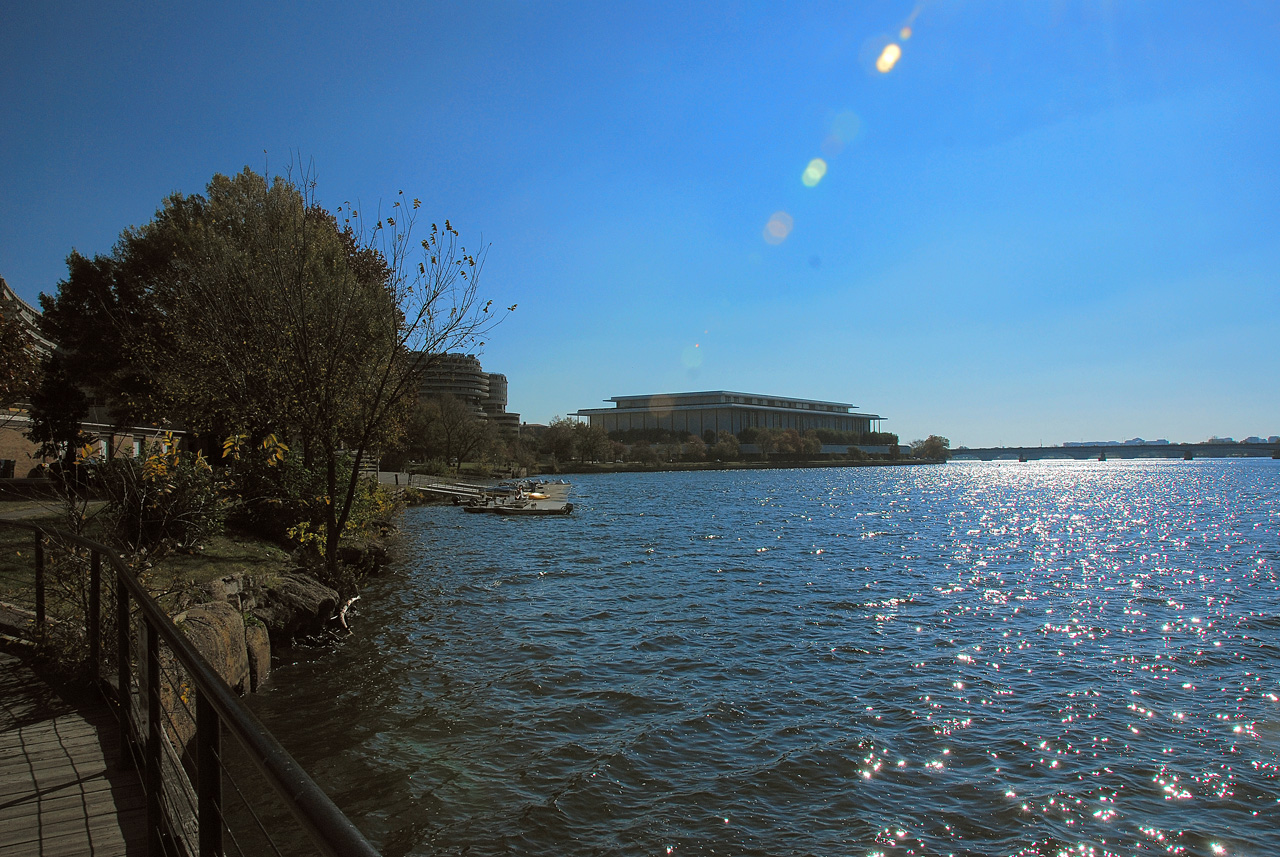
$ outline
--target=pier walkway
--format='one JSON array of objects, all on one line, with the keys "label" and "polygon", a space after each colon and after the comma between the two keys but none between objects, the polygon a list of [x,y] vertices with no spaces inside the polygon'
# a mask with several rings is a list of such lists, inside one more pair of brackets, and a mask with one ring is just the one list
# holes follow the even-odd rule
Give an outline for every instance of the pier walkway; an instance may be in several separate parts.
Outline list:
[{"label": "pier walkway", "polygon": [[60,857],[138,855],[146,853],[146,813],[144,792],[132,766],[120,766],[116,722],[105,704],[89,691],[81,698],[67,699],[43,680],[19,657],[0,650],[0,853],[10,857]]}]

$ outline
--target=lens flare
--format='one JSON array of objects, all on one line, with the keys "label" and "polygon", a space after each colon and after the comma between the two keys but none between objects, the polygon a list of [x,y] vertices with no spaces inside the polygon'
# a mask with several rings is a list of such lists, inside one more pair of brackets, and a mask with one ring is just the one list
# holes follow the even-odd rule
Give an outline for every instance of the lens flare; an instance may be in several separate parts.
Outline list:
[{"label": "lens flare", "polygon": [[912,30],[910,26],[904,26],[900,31],[899,35],[901,40],[905,41],[911,38]]},{"label": "lens flare", "polygon": [[828,131],[821,145],[821,152],[828,158],[832,158],[840,154],[847,144],[851,143],[860,134],[862,123],[860,117],[851,110],[843,110],[830,117]]},{"label": "lens flare", "polygon": [[698,368],[702,365],[703,359],[702,353],[698,344],[693,345],[695,346],[683,348],[681,357],[683,365],[687,368],[692,369]]},{"label": "lens flare", "polygon": [[802,175],[802,183],[807,187],[815,187],[825,175],[827,171],[827,164],[822,158],[814,158],[807,166]]},{"label": "lens flare", "polygon": [[763,230],[764,241],[772,245],[777,245],[786,240],[794,225],[792,217],[784,211],[778,211],[773,214]]},{"label": "lens flare", "polygon": [[900,58],[902,53],[901,49],[899,45],[892,42],[885,46],[876,61],[876,69],[882,73],[887,73],[892,70]]}]

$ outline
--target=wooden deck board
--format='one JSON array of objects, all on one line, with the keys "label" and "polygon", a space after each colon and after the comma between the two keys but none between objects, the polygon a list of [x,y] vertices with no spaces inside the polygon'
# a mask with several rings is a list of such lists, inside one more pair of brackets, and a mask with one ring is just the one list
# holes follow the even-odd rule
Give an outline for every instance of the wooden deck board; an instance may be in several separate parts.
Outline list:
[{"label": "wooden deck board", "polygon": [[72,702],[62,697],[19,658],[0,651],[0,852],[9,857],[68,857],[145,854],[145,797],[134,770],[118,765],[114,720],[104,704],[85,699]]}]

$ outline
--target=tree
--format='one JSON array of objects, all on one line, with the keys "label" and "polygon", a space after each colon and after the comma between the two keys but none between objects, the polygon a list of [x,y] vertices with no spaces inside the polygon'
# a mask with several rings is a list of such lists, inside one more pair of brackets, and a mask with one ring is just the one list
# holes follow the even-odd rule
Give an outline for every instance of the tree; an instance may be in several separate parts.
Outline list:
[{"label": "tree", "polygon": [[737,437],[730,432],[722,430],[718,433],[716,441],[709,451],[709,455],[717,460],[724,461],[730,461],[737,460],[740,454],[740,445]]},{"label": "tree", "polygon": [[913,457],[941,461],[947,460],[950,456],[950,442],[947,438],[931,434],[927,439],[912,441],[910,446]]},{"label": "tree", "polygon": [[[207,435],[244,435],[255,443],[272,434],[301,446],[304,464],[321,472],[325,495],[322,525],[324,564],[336,575],[339,542],[357,496],[360,465],[368,451],[389,444],[403,428],[418,379],[435,354],[474,346],[500,317],[476,292],[484,257],[466,253],[448,220],[416,245],[411,239],[420,202],[399,194],[387,213],[364,219],[346,203],[336,209],[341,221],[317,203],[314,178],[308,171],[268,180],[248,169],[232,177],[214,175],[203,196],[170,196],[149,224],[125,232],[108,260],[95,259],[97,284],[81,299],[75,259],[68,260],[73,272],[52,303],[67,310],[55,324],[74,335],[68,347],[87,362],[121,342],[126,374],[101,373],[101,383],[131,415],[178,422]],[[111,325],[111,336],[94,337],[94,325]]]},{"label": "tree", "polygon": [[472,411],[464,402],[451,395],[447,394],[418,401],[414,415],[410,422],[410,448],[425,458],[438,458],[446,462],[461,464],[492,445],[495,433],[492,424]]},{"label": "tree", "polygon": [[762,456],[766,457],[777,449],[777,435],[772,429],[764,428],[756,429],[754,436],[754,442],[757,446]]},{"label": "tree", "polygon": [[39,454],[43,457],[61,458],[66,465],[75,464],[77,450],[90,439],[81,431],[81,423],[88,410],[88,401],[68,371],[65,359],[56,351],[43,364],[40,383],[30,395],[30,409],[31,423],[26,436],[39,447]]},{"label": "tree", "polygon": [[599,462],[608,458],[612,451],[611,442],[607,432],[602,425],[590,425],[579,422],[575,428],[575,438],[579,455],[582,460],[587,461]]},{"label": "tree", "polygon": [[[388,442],[433,355],[474,346],[496,320],[491,302],[480,304],[476,289],[484,258],[466,253],[448,220],[441,230],[435,223],[421,245],[420,261],[411,262],[412,234],[420,201],[399,198],[371,225],[349,206],[341,223],[316,203],[314,178],[304,171],[295,182],[291,174],[270,183],[247,168],[234,178],[215,176],[208,189],[208,216],[198,223],[180,305],[173,305],[182,327],[189,386],[215,379],[228,396],[250,408],[245,418],[274,418],[288,423],[303,443],[304,455],[325,471],[327,495],[324,538],[326,568],[336,573],[339,541],[356,497],[360,464],[368,450]],[[207,371],[236,346],[237,333],[248,346],[229,378]],[[264,380],[279,384],[274,391],[287,405],[275,413],[252,388]],[[344,472],[339,463],[349,454],[353,465]]]},{"label": "tree", "polygon": [[570,461],[577,456],[577,423],[570,417],[563,417],[557,416],[549,424],[541,439],[541,445],[542,451],[551,455],[555,464],[561,461]]},{"label": "tree", "polygon": [[634,462],[651,465],[658,464],[660,460],[658,453],[651,446],[648,441],[641,440],[632,445],[628,459]]},{"label": "tree", "polygon": [[691,433],[686,440],[685,445],[685,458],[690,461],[701,461],[706,459],[707,445],[702,438]]},{"label": "tree", "polygon": [[[57,344],[64,373],[85,393],[85,403],[101,406],[116,426],[163,422],[171,417],[171,404],[156,375],[173,353],[172,338],[166,329],[158,296],[167,284],[179,277],[176,264],[182,252],[180,230],[149,225],[139,229],[125,229],[109,256],[85,257],[73,250],[67,257],[68,274],[53,295],[41,294],[41,332]],[[180,199],[184,216],[190,215],[190,201]],[[49,384],[61,383],[60,376],[47,379]],[[57,395],[60,388],[53,386],[47,395]]]}]

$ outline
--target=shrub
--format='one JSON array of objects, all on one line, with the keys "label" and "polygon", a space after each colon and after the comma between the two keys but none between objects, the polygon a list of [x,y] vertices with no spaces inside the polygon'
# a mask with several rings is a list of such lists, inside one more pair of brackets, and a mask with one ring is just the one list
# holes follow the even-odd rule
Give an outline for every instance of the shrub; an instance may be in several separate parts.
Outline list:
[{"label": "shrub", "polygon": [[200,454],[181,453],[170,434],[163,441],[148,445],[144,459],[110,458],[97,465],[98,481],[107,497],[104,515],[112,525],[111,529],[131,550],[152,552],[169,548],[184,552],[197,552],[207,539],[221,531],[226,514],[226,504],[211,467]]}]

